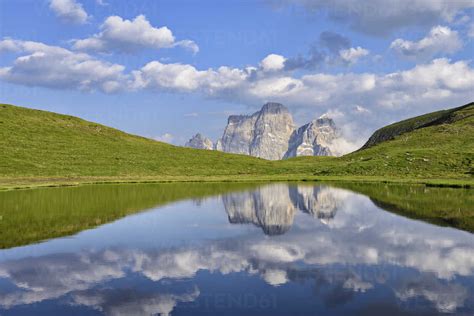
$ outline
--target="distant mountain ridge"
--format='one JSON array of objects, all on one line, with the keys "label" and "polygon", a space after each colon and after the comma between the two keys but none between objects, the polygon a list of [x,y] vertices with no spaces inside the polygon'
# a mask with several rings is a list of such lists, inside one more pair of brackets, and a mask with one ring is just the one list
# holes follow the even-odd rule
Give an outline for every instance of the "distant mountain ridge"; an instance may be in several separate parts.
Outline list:
[{"label": "distant mountain ridge", "polygon": [[186,141],[185,147],[189,147],[199,149],[203,149],[212,150],[214,149],[214,145],[213,143],[209,138],[205,137],[199,133],[196,134],[196,135],[191,138],[187,143]]},{"label": "distant mountain ridge", "polygon": [[[285,106],[279,103],[270,102],[263,105],[262,109],[250,115],[233,115],[229,116],[227,125],[221,138],[214,144],[213,149],[231,153],[243,154],[271,160],[278,160],[300,156],[333,156],[338,154],[331,148],[334,141],[338,138],[340,133],[332,119],[327,117],[314,120],[296,129],[292,115]],[[198,133],[189,140],[184,146],[201,149],[210,149],[209,140]]]}]

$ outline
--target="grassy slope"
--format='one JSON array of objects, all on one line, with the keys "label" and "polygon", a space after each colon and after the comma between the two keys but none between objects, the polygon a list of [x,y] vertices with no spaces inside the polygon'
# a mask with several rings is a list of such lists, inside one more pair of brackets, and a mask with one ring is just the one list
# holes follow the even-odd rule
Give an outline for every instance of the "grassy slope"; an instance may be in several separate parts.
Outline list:
[{"label": "grassy slope", "polygon": [[56,183],[131,180],[141,181],[146,180],[306,180],[328,178],[410,181],[443,179],[449,182],[473,183],[474,139],[474,105],[466,107],[454,114],[458,120],[453,123],[430,126],[407,133],[373,147],[338,158],[330,157],[300,157],[282,161],[268,161],[252,157],[178,147],[132,135],[110,128],[73,117],[7,105],[0,105],[0,187],[29,185],[33,183]]},{"label": "grassy slope", "polygon": [[467,108],[472,107],[474,103],[470,103],[463,106],[450,109],[433,112],[422,115],[397,122],[381,128],[374,132],[361,149],[365,149],[376,145],[385,141],[393,139],[397,136],[422,128],[434,125],[438,125],[443,123],[452,122],[459,118],[458,114]]}]

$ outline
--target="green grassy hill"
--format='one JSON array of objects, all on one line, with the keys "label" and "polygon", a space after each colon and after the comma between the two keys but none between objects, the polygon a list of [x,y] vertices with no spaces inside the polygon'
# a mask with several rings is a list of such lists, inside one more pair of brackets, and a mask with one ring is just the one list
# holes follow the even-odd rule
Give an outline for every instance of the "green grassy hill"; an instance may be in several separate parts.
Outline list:
[{"label": "green grassy hill", "polygon": [[206,151],[180,147],[125,133],[118,130],[70,116],[6,105],[0,105],[0,145],[3,149],[0,158],[0,176],[5,177],[79,177],[83,176],[96,177],[140,177],[177,175],[188,176],[203,176],[211,174],[224,175],[265,171],[265,161],[251,157],[227,154],[215,151]]},{"label": "green grassy hill", "polygon": [[[247,156],[179,147],[132,135],[101,125],[70,116],[6,105],[0,106],[0,187],[104,181],[136,181],[191,180],[195,181],[216,180],[283,180],[348,179],[414,181],[443,179],[451,182],[473,183],[474,139],[474,103],[449,111],[449,119],[437,120],[438,124],[424,123],[386,140],[364,149],[339,158],[331,157],[300,157],[282,161],[269,161]],[[435,113],[437,119],[443,116]]]},{"label": "green grassy hill", "polygon": [[[364,145],[361,149],[366,149],[386,141],[394,139],[396,137],[415,130],[445,123],[452,123],[458,120],[466,117],[458,114],[462,113],[465,108],[468,114],[472,115],[472,108],[474,103],[470,103],[463,106],[451,109],[434,112],[411,118],[383,127],[375,132]],[[471,111],[468,111],[470,107]]]}]

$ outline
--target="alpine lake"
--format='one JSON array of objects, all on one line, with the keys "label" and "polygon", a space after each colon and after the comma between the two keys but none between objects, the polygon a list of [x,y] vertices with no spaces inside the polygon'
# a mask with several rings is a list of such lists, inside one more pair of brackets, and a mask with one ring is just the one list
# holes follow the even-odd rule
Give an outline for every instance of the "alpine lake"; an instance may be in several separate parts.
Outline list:
[{"label": "alpine lake", "polygon": [[88,185],[75,187],[43,188],[0,192],[0,315],[316,315],[474,315],[474,189],[437,188],[420,185],[309,183],[187,183]]}]

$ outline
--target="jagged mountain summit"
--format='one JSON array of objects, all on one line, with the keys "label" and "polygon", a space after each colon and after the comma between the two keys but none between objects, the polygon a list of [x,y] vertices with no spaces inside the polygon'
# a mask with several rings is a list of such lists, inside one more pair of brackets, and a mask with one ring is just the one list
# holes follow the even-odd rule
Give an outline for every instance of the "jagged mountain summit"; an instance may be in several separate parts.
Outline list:
[{"label": "jagged mountain summit", "polygon": [[332,144],[339,136],[339,132],[333,120],[328,117],[321,117],[297,129],[294,123],[292,115],[285,106],[279,103],[269,102],[264,105],[261,110],[249,115],[233,115],[229,116],[227,125],[221,138],[212,146],[207,141],[205,146],[202,141],[208,139],[197,133],[185,146],[203,149],[213,149],[231,153],[243,154],[271,160],[277,160],[299,156],[327,156],[336,154],[331,148]]},{"label": "jagged mountain summit", "polygon": [[192,138],[186,142],[185,147],[197,148],[198,149],[205,149],[210,150],[214,149],[214,147],[213,143],[209,138],[205,137],[199,133],[195,134]]},{"label": "jagged mountain summit", "polygon": [[295,129],[293,119],[287,108],[278,103],[266,103],[261,110],[249,116],[241,115],[234,115],[229,117],[228,122],[221,139],[222,151],[232,153],[245,154],[266,159],[274,160],[278,160],[283,158],[288,149],[290,139]]},{"label": "jagged mountain summit", "polygon": [[294,132],[289,143],[289,148],[284,158],[300,156],[332,156],[337,154],[330,149],[332,144],[339,136],[339,132],[333,120],[327,117],[322,117],[304,125]]}]

